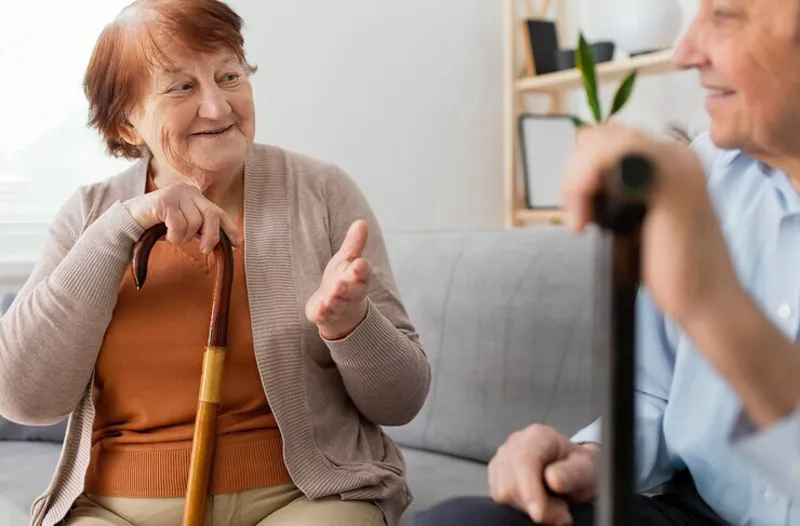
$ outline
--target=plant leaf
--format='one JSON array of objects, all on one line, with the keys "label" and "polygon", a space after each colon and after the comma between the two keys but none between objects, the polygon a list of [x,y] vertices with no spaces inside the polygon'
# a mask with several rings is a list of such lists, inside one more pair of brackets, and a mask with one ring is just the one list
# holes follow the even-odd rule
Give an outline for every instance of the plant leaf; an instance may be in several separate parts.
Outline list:
[{"label": "plant leaf", "polygon": [[584,121],[579,117],[575,115],[569,115],[570,118],[575,126],[579,128],[586,125],[585,121]]},{"label": "plant leaf", "polygon": [[635,70],[630,73],[620,85],[614,97],[612,108],[609,117],[612,116],[622,109],[629,99],[634,88],[638,72]]},{"label": "plant leaf", "polygon": [[598,123],[602,121],[602,113],[598,96],[595,68],[595,60],[592,51],[581,32],[579,38],[578,49],[576,55],[576,67],[580,70],[588,103],[592,111],[593,115]]}]

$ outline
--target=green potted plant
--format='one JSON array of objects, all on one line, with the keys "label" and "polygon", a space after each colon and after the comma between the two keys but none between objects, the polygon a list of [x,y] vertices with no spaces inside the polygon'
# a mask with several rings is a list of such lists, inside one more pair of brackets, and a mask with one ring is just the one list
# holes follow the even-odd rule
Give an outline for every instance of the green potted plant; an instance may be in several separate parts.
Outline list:
[{"label": "green potted plant", "polygon": [[[581,74],[582,80],[588,103],[596,123],[601,123],[610,118],[622,109],[628,101],[633,91],[637,75],[637,70],[632,71],[622,82],[615,93],[611,109],[606,117],[604,117],[598,94],[598,88],[596,76],[596,62],[590,47],[582,33],[580,32],[578,46],[575,54],[576,66]],[[578,127],[588,124],[575,115],[571,115],[574,124]]]}]

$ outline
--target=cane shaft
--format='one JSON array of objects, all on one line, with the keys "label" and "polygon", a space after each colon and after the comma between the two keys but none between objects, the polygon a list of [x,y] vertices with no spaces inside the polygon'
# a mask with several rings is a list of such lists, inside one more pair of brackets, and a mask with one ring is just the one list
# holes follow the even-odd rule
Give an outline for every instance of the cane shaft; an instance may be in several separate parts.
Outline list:
[{"label": "cane shaft", "polygon": [[599,498],[597,524],[601,526],[627,526],[633,523],[635,499],[635,427],[636,325],[635,307],[641,276],[641,230],[646,216],[649,198],[654,184],[654,168],[648,158],[637,155],[625,157],[617,168],[606,174],[603,191],[595,197],[595,210],[598,224],[611,234],[611,286],[610,293],[611,307],[605,367],[605,399],[602,446],[600,460]]},{"label": "cane shaft", "polygon": [[625,526],[632,524],[634,500],[634,394],[636,365],[635,338],[635,303],[638,290],[640,269],[639,234],[635,232],[628,235],[615,235],[612,240],[612,254],[611,324],[609,353],[606,371],[606,390],[603,429],[603,444],[601,452],[599,519],[598,526]]},{"label": "cane shaft", "polygon": [[224,368],[225,348],[208,347],[204,353],[199,399],[195,424],[186,496],[183,526],[204,526],[206,503],[208,497],[216,435],[216,420],[220,399],[222,379]]}]

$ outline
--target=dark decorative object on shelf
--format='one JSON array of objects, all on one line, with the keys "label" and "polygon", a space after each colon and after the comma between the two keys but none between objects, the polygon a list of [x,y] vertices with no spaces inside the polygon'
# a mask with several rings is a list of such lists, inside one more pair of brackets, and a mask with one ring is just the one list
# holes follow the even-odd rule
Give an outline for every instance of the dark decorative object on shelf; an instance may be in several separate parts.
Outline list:
[{"label": "dark decorative object on shelf", "polygon": [[556,52],[556,65],[558,70],[566,70],[575,68],[575,49],[561,49]]},{"label": "dark decorative object on shelf", "polygon": [[527,49],[525,55],[528,76],[540,75],[557,71],[556,60],[556,55],[558,48],[557,28],[555,23],[551,21],[538,19],[527,19],[525,22],[525,28],[524,35]]},{"label": "dark decorative object on shelf", "polygon": [[596,63],[608,62],[613,59],[615,48],[614,42],[608,41],[601,41],[590,44],[590,47]]},{"label": "dark decorative object on shelf", "polygon": [[[613,59],[615,48],[615,43],[608,41],[600,41],[590,45],[591,51],[596,63],[608,62]],[[575,49],[562,49],[556,51],[556,65],[558,70],[564,70],[576,68]]]}]

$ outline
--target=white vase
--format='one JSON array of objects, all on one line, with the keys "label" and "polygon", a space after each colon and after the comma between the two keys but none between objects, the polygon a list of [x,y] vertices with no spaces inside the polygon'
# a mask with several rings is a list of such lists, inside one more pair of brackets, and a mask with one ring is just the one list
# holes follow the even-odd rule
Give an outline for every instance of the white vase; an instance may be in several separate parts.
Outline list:
[{"label": "white vase", "polygon": [[678,0],[615,0],[613,9],[609,10],[612,37],[619,48],[631,55],[664,49],[674,45],[681,29],[682,21],[681,7]]}]

